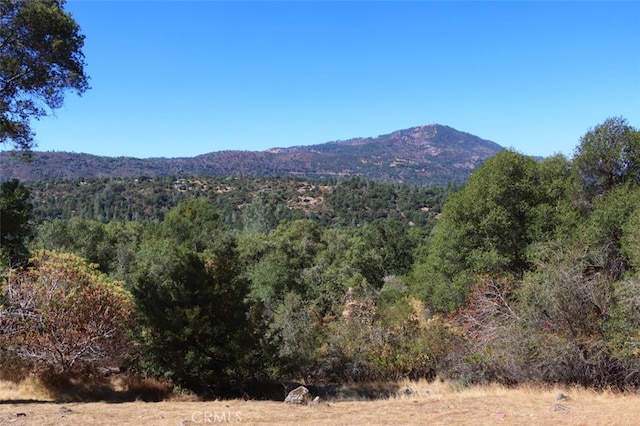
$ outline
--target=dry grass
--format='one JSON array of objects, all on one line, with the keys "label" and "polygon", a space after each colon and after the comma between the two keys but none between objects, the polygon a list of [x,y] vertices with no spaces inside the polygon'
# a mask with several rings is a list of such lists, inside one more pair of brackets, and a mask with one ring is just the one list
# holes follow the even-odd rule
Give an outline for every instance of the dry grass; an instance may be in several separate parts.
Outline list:
[{"label": "dry grass", "polygon": [[[280,402],[250,401],[236,400],[204,402],[180,401],[111,403],[103,402],[82,403],[78,402],[61,404],[50,399],[43,390],[32,384],[11,385],[3,382],[0,386],[0,424],[31,425],[171,425],[229,423],[286,425],[425,425],[524,425],[635,425],[640,423],[640,396],[633,394],[619,394],[611,392],[598,392],[575,388],[571,389],[522,387],[511,389],[498,386],[473,387],[459,390],[446,383],[400,383],[400,391],[390,397],[376,400],[348,400],[338,399],[311,406],[290,406]],[[556,400],[559,393],[567,394],[571,399]],[[414,393],[403,392],[408,386]]]}]

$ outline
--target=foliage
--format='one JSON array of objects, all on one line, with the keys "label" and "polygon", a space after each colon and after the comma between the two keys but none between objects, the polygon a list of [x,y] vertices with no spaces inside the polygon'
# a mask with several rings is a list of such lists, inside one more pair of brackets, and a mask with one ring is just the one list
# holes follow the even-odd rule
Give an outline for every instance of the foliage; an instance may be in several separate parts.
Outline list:
[{"label": "foliage", "polygon": [[585,217],[581,208],[577,208],[578,190],[579,185],[578,178],[573,170],[573,163],[563,155],[555,155],[543,159],[537,162],[537,169],[541,201],[532,212],[532,220],[530,224],[529,232],[533,242],[547,241],[557,236],[564,236],[573,234],[582,224]]},{"label": "foliage", "polygon": [[549,243],[538,247],[535,262],[539,268],[526,275],[521,287],[518,291],[518,297],[522,302],[525,316],[533,323],[533,327],[546,330],[551,333],[573,338],[587,340],[600,330],[611,305],[613,290],[612,283],[605,275],[598,273],[606,261],[602,249],[594,251],[580,242],[572,243],[562,241],[555,244]]},{"label": "foliage", "polygon": [[[306,219],[282,224],[268,235],[247,235],[240,239],[241,255],[251,287],[248,300],[262,313],[253,327],[266,330],[261,340],[263,347],[270,355],[269,371],[294,379],[296,374],[321,380],[332,378],[355,379],[382,377],[391,371],[392,347],[398,343],[386,319],[376,320],[375,330],[340,320],[351,297],[363,297],[374,313],[377,294],[386,282],[395,282],[398,289],[403,286],[401,279],[392,277],[392,272],[402,272],[406,261],[405,256],[411,257],[412,241],[404,228],[395,220],[380,220],[360,228],[321,228],[316,222]],[[371,359],[381,347],[366,343],[374,333],[383,333],[389,340],[384,365],[373,366]],[[406,366],[395,369],[397,377],[422,370],[406,358]],[[408,358],[418,354],[405,347],[397,346],[397,351],[405,351]],[[408,312],[397,321],[402,324],[410,313]],[[359,367],[349,367],[347,363],[356,363]],[[414,341],[416,350],[421,344]],[[366,323],[371,325],[372,317]],[[353,346],[360,345],[362,350]]]},{"label": "foliage", "polygon": [[[392,275],[404,275],[410,271],[413,263],[413,252],[416,246],[416,242],[412,240],[409,234],[409,229],[400,221],[392,219],[378,219],[371,224],[360,228],[364,245],[370,250],[374,252],[380,259],[379,264],[383,266],[383,270],[379,272],[382,277]],[[375,282],[372,278],[369,282]]]},{"label": "foliage", "polygon": [[29,190],[17,180],[0,183],[0,261],[4,265],[12,265],[20,263],[28,258],[28,254],[26,246],[27,239],[32,236],[33,228],[33,208],[31,203]]},{"label": "foliage", "polygon": [[628,124],[627,120],[621,117],[608,118],[601,124],[588,131],[580,140],[580,144],[576,147],[573,161],[576,169],[582,179],[587,197],[590,199],[597,195],[606,195],[615,187],[623,185],[628,182],[632,182],[637,185],[640,181],[640,132]]},{"label": "foliage", "polygon": [[34,243],[35,248],[40,249],[54,250],[60,252],[64,252],[73,253],[85,259],[92,264],[97,264],[100,269],[104,272],[108,272],[108,265],[114,243],[107,238],[106,230],[102,223],[92,220],[75,217],[67,221],[56,219],[45,223],[39,227],[38,233],[38,237]]},{"label": "foliage", "polygon": [[584,135],[573,163],[558,155],[534,164],[509,152],[496,155],[472,175],[466,186],[447,201],[424,259],[413,267],[412,290],[421,295],[432,308],[454,311],[453,319],[465,331],[466,343],[450,354],[453,360],[445,374],[465,382],[497,381],[509,384],[521,382],[560,382],[599,387],[636,388],[640,383],[640,366],[637,361],[639,332],[637,292],[638,238],[637,233],[639,197],[635,153],[637,132],[622,119],[611,119]]},{"label": "foliage", "polygon": [[620,240],[621,251],[623,255],[627,259],[632,269],[636,271],[640,271],[640,208],[636,208],[634,211],[630,212],[622,226],[622,234]]},{"label": "foliage", "polygon": [[470,303],[456,316],[467,336],[467,343],[448,374],[468,382],[487,382],[496,381],[510,384],[526,382],[558,382],[597,387],[615,387],[624,389],[640,384],[637,357],[639,331],[637,314],[631,312],[637,307],[636,280],[614,282],[608,275],[600,273],[607,260],[603,248],[591,249],[581,241],[558,240],[537,246],[532,261],[536,267],[524,275],[523,280],[487,277],[470,293]]},{"label": "foliage", "polygon": [[222,227],[251,233],[265,233],[275,229],[281,221],[310,218],[326,225],[350,226],[367,224],[383,218],[394,219],[416,227],[432,228],[450,189],[442,187],[376,183],[362,179],[352,179],[329,182],[288,178],[201,177],[197,178],[132,178],[56,179],[25,183],[32,195],[37,223],[54,219],[68,219],[77,216],[102,222],[125,221],[151,222],[163,220],[165,214],[183,201],[203,200],[211,205],[219,216]]},{"label": "foliage", "polygon": [[37,369],[65,373],[83,370],[95,371],[99,367],[112,367],[128,355],[131,348],[128,336],[130,329],[134,326],[133,307],[130,296],[120,283],[112,281],[77,256],[69,254],[59,254],[49,251],[38,251],[30,261],[30,266],[11,270],[7,274],[2,290],[5,301],[4,306],[0,307],[0,326],[2,345],[18,357],[32,361]]},{"label": "foliage", "polygon": [[[246,309],[244,302],[247,292],[246,282],[241,278],[234,240],[220,235],[208,235],[209,241],[203,251],[194,251],[198,244],[186,222],[178,220],[178,209],[174,218],[160,225],[156,235],[147,236],[142,243],[137,256],[137,269],[135,282],[132,290],[141,326],[138,340],[142,354],[142,365],[150,372],[172,378],[178,385],[203,393],[214,393],[218,387],[227,386],[245,375],[243,369],[244,355],[249,354],[252,348],[247,327]],[[213,218],[206,209],[195,209],[193,217],[188,217],[192,222],[192,226],[205,225],[207,217]],[[188,210],[188,205],[180,208]]]},{"label": "foliage", "polygon": [[450,311],[463,304],[475,273],[508,273],[520,275],[528,268],[527,250],[530,244],[553,234],[554,219],[549,214],[560,200],[561,194],[546,192],[541,188],[538,164],[532,159],[511,151],[502,151],[490,159],[474,172],[463,189],[450,197],[445,205],[440,219],[437,224],[426,259],[420,260],[416,267],[413,279],[415,291],[425,300],[431,300],[432,307],[438,310]]},{"label": "foliage", "polygon": [[[452,185],[440,188],[381,183],[359,178],[319,181],[289,178],[205,177],[199,178],[62,180],[33,183],[36,210],[49,219],[39,224],[39,234],[27,248],[56,248],[84,256],[114,278],[123,279],[132,291],[139,324],[134,364],[148,373],[171,378],[179,387],[210,395],[222,395],[225,388],[246,389],[258,381],[305,380],[308,384],[443,377],[453,378],[461,384],[491,382],[510,384],[534,382],[635,389],[640,385],[640,279],[640,189],[634,175],[602,182],[586,164],[613,164],[620,151],[597,150],[585,141],[604,140],[613,147],[636,134],[614,120],[611,140],[602,137],[601,126],[585,135],[579,159],[570,160],[561,155],[538,160],[504,150],[478,168],[463,188]],[[411,134],[397,134],[394,138],[411,138]],[[631,149],[620,154],[632,158]]]},{"label": "foliage", "polygon": [[310,220],[306,219],[282,224],[269,236],[269,240],[261,255],[259,260],[248,268],[247,274],[251,282],[251,299],[258,300],[271,308],[281,301],[286,293],[292,291],[300,293],[304,293],[306,289],[300,275],[303,270],[310,267],[320,247],[320,230],[317,224]]},{"label": "foliage", "polygon": [[607,274],[611,280],[619,280],[630,268],[630,261],[623,247],[625,241],[629,241],[630,236],[626,237],[625,232],[633,233],[630,223],[631,219],[640,208],[640,187],[628,183],[611,189],[606,196],[594,200],[592,204],[592,212],[582,226],[582,233],[587,244],[593,247],[602,247],[605,262],[603,266],[603,273]]},{"label": "foliage", "polygon": [[328,324],[329,331],[322,355],[317,363],[339,380],[366,382],[382,380],[419,379],[433,379],[437,371],[446,367],[446,358],[459,343],[460,338],[457,332],[439,317],[425,319],[422,304],[415,299],[402,297],[395,300],[394,305],[400,312],[387,309],[381,310],[379,305],[369,298],[356,297],[348,303],[340,319]]},{"label": "foliage", "polygon": [[640,384],[640,315],[637,314],[640,310],[640,281],[637,275],[626,278],[616,283],[613,296],[616,302],[608,313],[608,319],[603,331],[605,339],[612,357],[619,364],[617,380],[626,387],[632,387]]},{"label": "foliage", "polygon": [[47,110],[61,107],[65,92],[70,89],[82,94],[88,87],[87,78],[84,72],[84,57],[82,51],[84,37],[80,32],[80,28],[70,15],[63,10],[65,0],[1,0],[0,5],[0,143],[12,141],[15,146],[23,150],[31,149],[33,142],[33,134],[29,121],[32,117],[37,119],[47,114]]},{"label": "foliage", "polygon": [[30,249],[45,249],[73,253],[98,266],[101,271],[116,279],[124,281],[130,288],[134,266],[134,256],[139,246],[143,231],[141,224],[136,222],[111,222],[107,224],[92,220],[78,217],[74,217],[68,220],[55,219],[41,224],[38,228],[38,237],[30,244]]},{"label": "foliage", "polygon": [[202,252],[211,245],[213,236],[217,234],[219,217],[207,202],[201,199],[187,200],[181,202],[166,214],[162,223],[158,226],[148,228],[149,232],[154,234],[154,238],[167,239],[192,251],[198,253]]},{"label": "foliage", "polygon": [[278,305],[273,313],[273,319],[269,323],[263,341],[265,345],[271,346],[275,356],[270,364],[279,377],[295,377],[302,374],[307,375],[312,374],[316,369],[319,356],[318,352],[324,340],[322,322],[313,306],[309,304],[297,294],[289,291],[284,297],[283,301]]}]

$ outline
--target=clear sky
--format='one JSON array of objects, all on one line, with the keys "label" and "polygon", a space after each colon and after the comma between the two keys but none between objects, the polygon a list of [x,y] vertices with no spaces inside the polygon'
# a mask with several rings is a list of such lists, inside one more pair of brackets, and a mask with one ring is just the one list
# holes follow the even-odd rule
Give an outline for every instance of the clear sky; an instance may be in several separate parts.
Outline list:
[{"label": "clear sky", "polygon": [[572,154],[583,133],[612,116],[625,116],[631,125],[640,128],[640,2],[512,1],[407,1],[329,1],[325,2],[299,1],[97,1],[69,0],[66,6],[86,34],[85,53],[91,89],[81,97],[70,93],[60,111],[35,123],[38,150],[70,151],[112,156],[157,157],[185,157],[229,149],[258,150],[381,135],[409,127],[433,123],[444,124],[532,155]]}]

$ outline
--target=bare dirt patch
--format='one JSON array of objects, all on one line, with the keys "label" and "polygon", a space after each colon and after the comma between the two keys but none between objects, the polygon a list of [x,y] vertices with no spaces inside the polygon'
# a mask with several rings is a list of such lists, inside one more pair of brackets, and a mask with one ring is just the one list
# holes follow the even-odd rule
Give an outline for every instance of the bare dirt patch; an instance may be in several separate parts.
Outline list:
[{"label": "bare dirt patch", "polygon": [[582,389],[520,387],[513,389],[496,386],[475,387],[458,389],[446,383],[407,383],[400,384],[397,394],[377,400],[345,400],[339,399],[324,401],[317,405],[295,406],[281,402],[236,400],[197,402],[176,401],[111,403],[107,402],[62,403],[42,398],[28,398],[25,389],[16,392],[21,398],[11,398],[10,392],[0,387],[0,424],[31,425],[186,425],[227,423],[289,425],[440,425],[637,425],[640,418],[640,395],[609,392],[598,392]]}]

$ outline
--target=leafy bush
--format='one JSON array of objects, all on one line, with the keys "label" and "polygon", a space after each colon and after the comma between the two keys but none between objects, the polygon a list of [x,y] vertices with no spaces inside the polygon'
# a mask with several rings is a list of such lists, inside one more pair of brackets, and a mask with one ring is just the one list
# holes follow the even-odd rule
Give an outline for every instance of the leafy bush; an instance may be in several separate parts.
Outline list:
[{"label": "leafy bush", "polygon": [[119,363],[130,354],[131,346],[128,333],[134,325],[133,304],[130,296],[121,283],[111,281],[82,259],[70,254],[60,254],[49,251],[40,251],[35,253],[28,267],[9,270],[2,287],[2,293],[5,299],[4,305],[0,307],[0,339],[5,349],[18,357],[33,362],[37,370],[49,370],[61,374],[82,370],[96,371],[100,367],[110,367]]}]

